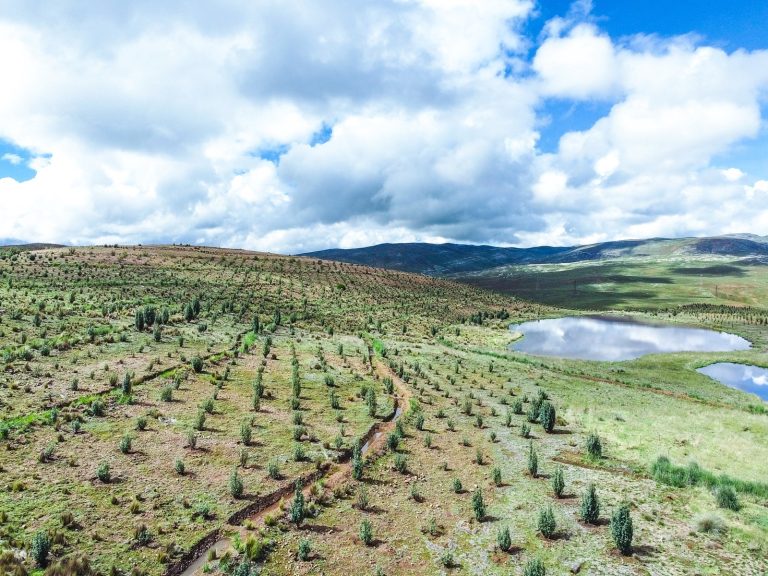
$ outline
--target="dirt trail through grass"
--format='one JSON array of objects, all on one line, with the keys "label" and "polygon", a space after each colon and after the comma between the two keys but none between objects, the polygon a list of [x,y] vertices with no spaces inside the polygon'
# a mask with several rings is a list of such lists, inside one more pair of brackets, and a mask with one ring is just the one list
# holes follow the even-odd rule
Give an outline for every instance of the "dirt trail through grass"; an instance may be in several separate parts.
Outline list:
[{"label": "dirt trail through grass", "polygon": [[[305,476],[293,479],[273,492],[263,496],[243,509],[232,515],[226,525],[211,532],[204,538],[184,557],[165,571],[165,576],[193,576],[203,574],[210,553],[218,557],[232,546],[236,533],[244,540],[248,532],[243,524],[247,522],[249,527],[261,527],[265,525],[265,520],[268,516],[279,515],[283,500],[293,493],[297,481],[301,481],[305,498],[310,499],[313,483],[324,478],[324,487],[331,490],[340,485],[351,476],[351,461],[348,456],[344,460],[334,465],[326,465]],[[385,451],[386,435],[394,429],[396,421],[404,414],[412,396],[411,391],[398,375],[388,366],[377,358],[369,348],[372,365],[380,378],[387,377],[391,378],[396,390],[393,411],[385,420],[372,425],[362,439],[362,453],[369,461],[377,458]],[[230,532],[232,536],[220,536],[225,532]]]}]

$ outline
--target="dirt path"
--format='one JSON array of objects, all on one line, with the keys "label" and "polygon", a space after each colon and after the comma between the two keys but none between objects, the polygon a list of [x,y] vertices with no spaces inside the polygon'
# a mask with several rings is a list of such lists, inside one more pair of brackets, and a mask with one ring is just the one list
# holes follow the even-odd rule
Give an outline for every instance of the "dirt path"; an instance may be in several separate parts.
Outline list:
[{"label": "dirt path", "polygon": [[[274,502],[248,515],[236,525],[226,524],[217,533],[227,532],[233,535],[216,539],[195,552],[196,558],[183,570],[178,564],[167,569],[166,575],[191,576],[203,575],[203,566],[207,563],[209,553],[214,550],[217,557],[232,547],[232,539],[235,532],[244,540],[249,532],[241,525],[246,522],[257,527],[263,526],[267,516],[281,516],[280,506],[284,498],[291,496],[296,478],[266,498]],[[377,458],[384,451],[387,434],[395,428],[396,421],[404,414],[412,396],[411,391],[402,380],[381,360],[371,355],[374,370],[380,378],[387,377],[392,378],[396,390],[394,397],[394,411],[389,419],[373,425],[366,435],[367,439],[362,448],[362,454],[369,459]],[[326,488],[331,490],[344,482],[351,477],[351,460],[335,464],[318,474],[315,481],[324,478]],[[313,482],[305,482],[304,492],[305,498],[309,499]],[[240,515],[236,513],[233,517]]]}]

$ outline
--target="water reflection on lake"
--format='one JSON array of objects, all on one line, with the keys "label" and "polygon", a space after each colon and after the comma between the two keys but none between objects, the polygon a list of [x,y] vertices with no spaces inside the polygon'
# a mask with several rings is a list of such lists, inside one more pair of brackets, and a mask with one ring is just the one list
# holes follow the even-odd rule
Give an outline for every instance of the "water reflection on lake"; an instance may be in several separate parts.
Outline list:
[{"label": "water reflection on lake", "polygon": [[706,352],[744,350],[751,347],[748,341],[736,335],[704,329],[644,324],[632,321],[604,318],[578,317],[567,317],[528,322],[510,327],[512,332],[521,332],[524,336],[510,345],[510,349],[537,355],[577,359],[612,361],[633,359],[647,354],[688,351],[693,352]]},{"label": "water reflection on lake", "polygon": [[696,370],[726,385],[746,392],[755,394],[764,400],[768,401],[768,369],[750,365],[723,362],[713,364]]}]

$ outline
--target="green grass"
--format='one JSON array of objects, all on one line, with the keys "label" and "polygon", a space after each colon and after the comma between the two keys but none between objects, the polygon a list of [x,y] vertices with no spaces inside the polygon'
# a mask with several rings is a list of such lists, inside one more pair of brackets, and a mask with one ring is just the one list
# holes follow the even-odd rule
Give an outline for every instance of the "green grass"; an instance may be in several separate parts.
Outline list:
[{"label": "green grass", "polygon": [[471,284],[498,290],[527,299],[555,306],[589,310],[637,310],[671,308],[682,305],[696,304],[727,305],[763,307],[768,297],[768,265],[743,264],[734,259],[716,257],[711,259],[674,257],[583,262],[568,264],[534,265],[501,267],[461,278]]},{"label": "green grass", "polygon": [[[628,563],[648,572],[761,574],[767,570],[768,530],[764,511],[768,424],[763,402],[696,373],[695,368],[720,359],[767,365],[764,311],[694,305],[671,283],[664,284],[676,308],[637,315],[642,319],[727,329],[753,340],[755,349],[738,353],[657,355],[619,363],[538,358],[510,352],[508,323],[573,313],[433,279],[340,264],[227,250],[163,247],[63,249],[0,259],[0,348],[12,351],[0,367],[0,418],[9,436],[0,441],[0,549],[22,550],[39,529],[63,535],[53,553],[54,561],[73,553],[85,553],[99,571],[139,569],[158,576],[211,530],[271,541],[263,573],[372,574],[378,565],[388,575],[439,573],[445,551],[450,549],[459,565],[450,572],[506,575],[536,555],[554,573],[567,571],[574,558],[588,559],[582,571],[623,572]],[[297,530],[278,508],[275,525],[227,526],[227,518],[259,495],[267,494],[322,466],[330,471],[306,498],[312,513]],[[385,392],[385,377],[412,396],[403,417],[405,432],[396,452],[368,453],[361,483],[341,473],[336,462],[375,423],[391,415],[395,400]],[[585,527],[577,519],[578,497],[590,483],[596,483],[605,519],[625,498],[631,501],[639,552],[627,562],[613,553],[608,529]],[[740,511],[719,511],[728,530],[717,536],[693,534],[696,516],[718,509],[711,489],[728,485],[739,491]],[[134,311],[148,304],[170,311],[160,342],[133,327]],[[526,419],[529,406],[544,391],[558,414],[554,435]],[[561,535],[548,542],[536,533],[538,510],[552,505]],[[197,412],[216,396],[193,451],[186,443]],[[490,517],[481,523],[474,518],[471,501],[475,488],[481,489]],[[562,465],[566,481],[565,498],[554,498],[548,476]],[[232,498],[226,483],[236,466],[246,489],[243,501]],[[591,432],[601,436],[604,458],[587,458],[584,441]],[[497,530],[509,526],[515,554],[495,550]],[[372,523],[376,545],[363,547],[358,538],[362,520]],[[530,477],[525,459],[532,442],[538,455],[540,476]],[[151,546],[134,545],[133,532],[144,523],[153,535]],[[253,409],[253,384],[260,370],[265,391],[258,412]],[[96,479],[96,467],[108,461],[115,482],[105,484]],[[367,511],[355,507],[360,486],[366,487],[371,504]],[[200,297],[200,316],[187,322],[183,309]],[[299,561],[295,553],[303,539],[311,540],[311,558]],[[376,414],[371,418],[362,390],[376,390]],[[294,369],[302,382],[298,410],[292,406]],[[62,528],[60,515],[70,510],[79,528]],[[130,398],[120,386],[127,372],[135,374]],[[88,410],[97,397],[104,404],[104,415],[96,418]],[[307,432],[297,441],[293,436],[298,412]],[[282,476],[278,481],[268,475],[269,463],[278,461]],[[131,451],[122,453],[118,443],[128,433],[133,439]],[[241,426],[251,425],[251,444],[242,445]],[[514,402],[523,402],[523,414],[505,415]],[[160,401],[162,389],[174,386],[172,402]],[[193,357],[205,358],[202,373],[192,371]],[[295,445],[301,444],[307,459],[294,461]],[[254,315],[269,329],[252,332]],[[466,490],[456,494],[451,486],[458,477]],[[52,405],[59,405],[57,423],[49,421]],[[408,472],[397,471],[396,461],[405,458]],[[185,475],[176,473],[175,460],[184,461]],[[423,430],[416,430],[416,410],[424,419]],[[221,573],[219,559],[210,560],[211,571]],[[282,325],[269,326],[279,308]],[[135,429],[139,418],[148,420],[145,431]],[[230,554],[241,557],[245,548],[237,544]],[[341,406],[330,409],[331,389]],[[522,438],[521,430],[530,424],[531,438]],[[244,468],[239,460],[242,449],[249,454]],[[27,358],[15,355],[29,346]],[[503,482],[493,481],[497,467]]]}]

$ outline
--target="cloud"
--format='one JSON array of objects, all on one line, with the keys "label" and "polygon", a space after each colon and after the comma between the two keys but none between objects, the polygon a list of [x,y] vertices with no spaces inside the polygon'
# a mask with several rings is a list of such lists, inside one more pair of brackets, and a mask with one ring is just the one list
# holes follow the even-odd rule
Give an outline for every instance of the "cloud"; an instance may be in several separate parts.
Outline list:
[{"label": "cloud", "polygon": [[[568,14],[549,23],[540,39],[525,36],[526,22],[536,14],[530,0],[420,0],[373,2],[338,0],[293,4],[271,0],[252,3],[102,2],[92,6],[69,0],[44,9],[34,3],[6,0],[0,16],[0,138],[29,151],[36,177],[22,183],[1,178],[0,236],[78,243],[173,241],[227,245],[289,252],[390,241],[447,240],[506,244],[573,243],[645,234],[714,233],[724,231],[726,215],[754,232],[768,233],[768,214],[754,206],[768,174],[752,174],[732,156],[725,167],[717,165],[718,156],[761,135],[768,80],[768,51],[728,52],[698,44],[689,37],[613,39],[600,29],[588,2],[577,2]],[[564,132],[555,151],[539,151],[540,132],[553,102],[598,101],[608,105],[608,112],[584,130]],[[268,150],[280,150],[279,158],[264,159]]]},{"label": "cloud", "polygon": [[13,153],[4,153],[0,159],[14,165],[18,165],[22,163],[23,159],[20,155]]}]

